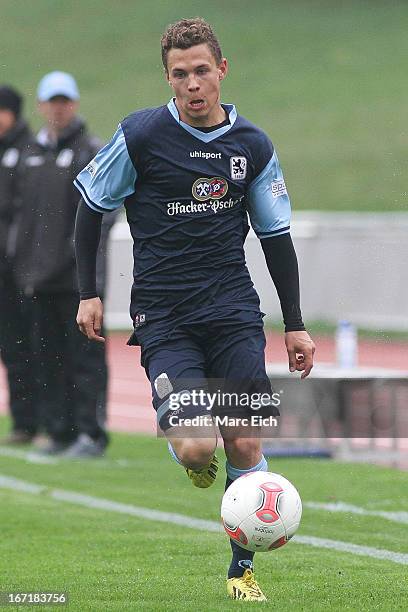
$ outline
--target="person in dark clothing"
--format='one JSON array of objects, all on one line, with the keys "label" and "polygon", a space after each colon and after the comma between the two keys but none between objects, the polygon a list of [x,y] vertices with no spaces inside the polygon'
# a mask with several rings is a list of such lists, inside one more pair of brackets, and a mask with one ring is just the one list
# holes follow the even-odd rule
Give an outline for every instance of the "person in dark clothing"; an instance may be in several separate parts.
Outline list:
[{"label": "person in dark clothing", "polygon": [[[101,142],[88,133],[85,123],[78,115],[79,93],[75,80],[68,73],[54,72],[45,76],[40,82],[38,89],[39,110],[46,121],[28,154],[21,160],[20,203],[14,249],[14,271],[16,283],[29,301],[38,342],[36,348],[41,419],[50,438],[46,452],[71,457],[99,456],[104,453],[108,440],[105,428],[107,373],[104,347],[87,341],[79,332],[75,323],[75,316],[79,301],[77,286],[73,238],[77,200],[72,181],[78,170],[87,164],[101,146]],[[99,255],[99,287],[104,294],[106,238],[114,220],[104,227],[105,240]]]},{"label": "person in dark clothing", "polygon": [[12,421],[12,430],[1,442],[15,444],[30,443],[37,430],[37,417],[34,402],[35,395],[33,387],[32,368],[30,357],[30,328],[25,307],[25,301],[14,283],[10,262],[7,257],[7,247],[10,237],[14,202],[16,197],[17,179],[17,171],[21,157],[30,145],[32,135],[27,124],[21,116],[23,99],[21,95],[13,88],[3,84],[0,88],[0,348],[1,358],[7,372],[10,414]]}]

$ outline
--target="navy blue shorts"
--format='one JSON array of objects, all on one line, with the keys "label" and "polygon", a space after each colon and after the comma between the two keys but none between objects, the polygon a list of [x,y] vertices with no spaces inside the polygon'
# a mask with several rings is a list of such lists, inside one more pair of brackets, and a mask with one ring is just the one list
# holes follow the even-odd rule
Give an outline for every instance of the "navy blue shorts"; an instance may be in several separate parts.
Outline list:
[{"label": "navy blue shorts", "polygon": [[[137,331],[137,337],[142,349],[141,362],[151,383],[153,405],[157,413],[158,423],[164,432],[170,427],[169,416],[175,414],[175,408],[169,406],[169,397],[173,394],[188,390],[201,389],[214,393],[217,387],[222,387],[222,391],[240,393],[240,397],[256,393],[272,394],[270,382],[266,374],[264,353],[266,343],[261,312],[233,311],[226,318],[197,323],[184,324],[171,331],[167,339],[162,340],[153,345],[149,342],[144,343],[145,332]],[[201,403],[183,410],[190,417],[208,413],[209,407]],[[278,409],[270,406],[268,415],[279,416]],[[226,411],[229,407],[217,405],[218,411]]]}]

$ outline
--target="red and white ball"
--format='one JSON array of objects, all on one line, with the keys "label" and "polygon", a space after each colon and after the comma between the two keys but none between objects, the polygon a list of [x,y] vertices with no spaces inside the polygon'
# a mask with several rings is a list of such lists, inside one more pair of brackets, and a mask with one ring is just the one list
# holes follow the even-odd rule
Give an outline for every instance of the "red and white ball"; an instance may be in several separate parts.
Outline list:
[{"label": "red and white ball", "polygon": [[280,547],[287,543],[299,527],[302,513],[302,503],[298,492],[291,482],[279,474],[258,471],[244,475],[233,482],[224,494],[221,507],[221,516],[224,528],[227,534],[243,548],[255,552],[266,552]]}]

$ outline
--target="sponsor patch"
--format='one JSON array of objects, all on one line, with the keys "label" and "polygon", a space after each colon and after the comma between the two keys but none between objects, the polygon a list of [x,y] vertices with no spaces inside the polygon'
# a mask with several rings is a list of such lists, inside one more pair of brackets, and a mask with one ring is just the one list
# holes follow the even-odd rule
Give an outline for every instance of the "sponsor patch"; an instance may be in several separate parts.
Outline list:
[{"label": "sponsor patch", "polygon": [[240,156],[234,156],[230,158],[230,164],[231,178],[234,180],[241,180],[246,178],[247,170],[247,158]]},{"label": "sponsor patch", "polygon": [[98,167],[97,163],[93,160],[87,165],[85,169],[91,176],[92,177],[94,177],[96,173]]},{"label": "sponsor patch", "polygon": [[167,374],[163,371],[154,381],[154,386],[157,394],[160,399],[162,399],[168,395],[173,391],[173,387],[169,379]]},{"label": "sponsor patch", "polygon": [[272,196],[275,198],[279,197],[283,195],[287,195],[287,191],[284,179],[282,178],[283,179],[276,180],[271,183]]},{"label": "sponsor patch", "polygon": [[225,196],[228,190],[228,183],[224,178],[218,177],[211,178],[199,178],[193,183],[192,190],[192,194],[195,199],[201,202],[210,199],[217,200]]}]

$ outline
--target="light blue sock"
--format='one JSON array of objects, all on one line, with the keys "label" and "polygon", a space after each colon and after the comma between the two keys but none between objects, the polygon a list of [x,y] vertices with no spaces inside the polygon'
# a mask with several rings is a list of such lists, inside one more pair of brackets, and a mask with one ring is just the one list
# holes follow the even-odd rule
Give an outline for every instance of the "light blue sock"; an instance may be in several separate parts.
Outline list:
[{"label": "light blue sock", "polygon": [[170,442],[168,440],[168,448],[169,452],[172,457],[177,463],[181,465],[181,462],[177,456]]},{"label": "light blue sock", "polygon": [[233,467],[227,460],[226,465],[226,472],[229,479],[233,481],[243,475],[247,474],[251,472],[260,471],[267,471],[268,467],[267,462],[263,454],[260,462],[255,466],[248,469],[240,469]]}]

